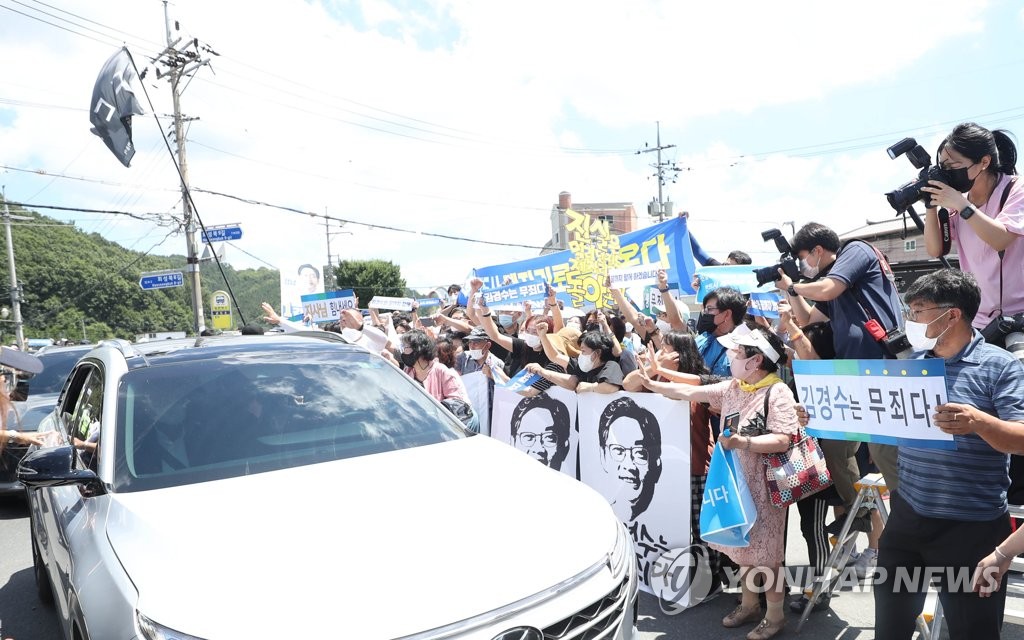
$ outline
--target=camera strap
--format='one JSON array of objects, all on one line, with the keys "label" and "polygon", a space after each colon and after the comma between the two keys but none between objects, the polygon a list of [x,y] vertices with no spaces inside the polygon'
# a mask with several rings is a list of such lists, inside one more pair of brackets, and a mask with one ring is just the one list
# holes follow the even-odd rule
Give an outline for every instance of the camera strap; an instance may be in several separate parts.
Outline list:
[{"label": "camera strap", "polygon": [[[1000,262],[999,287],[999,306],[990,315],[990,317],[1001,316],[1003,307],[1003,260],[1005,253],[1005,249],[997,252]],[[999,209],[996,215],[1002,212],[1011,190],[1017,179],[1017,176],[1013,176],[1006,185],[1001,196]]]},{"label": "camera strap", "polygon": [[941,247],[941,252],[940,256],[948,255],[951,249],[951,238],[952,234],[949,211],[944,208],[939,208],[937,215],[940,233]]},{"label": "camera strap", "polygon": [[[850,240],[843,244],[841,251],[854,242],[861,242],[867,245],[874,252],[883,276],[887,278],[895,290],[897,286],[894,274],[887,260],[880,250],[871,243],[861,240]],[[889,330],[882,321],[871,312],[870,307],[866,302],[857,287],[850,285],[849,290],[868,321],[873,320],[879,324],[884,330]],[[897,298],[902,312],[906,312],[906,307],[901,297],[897,294]],[[899,317],[896,322],[899,323]]]}]

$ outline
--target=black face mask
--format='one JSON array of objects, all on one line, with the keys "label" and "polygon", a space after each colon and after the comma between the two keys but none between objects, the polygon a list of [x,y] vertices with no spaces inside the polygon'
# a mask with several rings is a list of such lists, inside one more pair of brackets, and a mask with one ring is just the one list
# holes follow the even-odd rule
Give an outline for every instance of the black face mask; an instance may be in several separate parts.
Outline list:
[{"label": "black face mask", "polygon": [[413,367],[416,363],[418,359],[415,354],[411,353],[404,353],[404,351],[401,355],[401,360],[403,364],[407,367]]},{"label": "black face mask", "polygon": [[949,186],[958,192],[963,193],[970,191],[976,181],[968,176],[968,169],[971,167],[962,167],[960,168],[943,170],[945,174],[943,181]]},{"label": "black face mask", "polygon": [[707,313],[701,313],[695,327],[695,331],[698,333],[712,332],[715,330],[716,326],[714,321],[715,315]]}]

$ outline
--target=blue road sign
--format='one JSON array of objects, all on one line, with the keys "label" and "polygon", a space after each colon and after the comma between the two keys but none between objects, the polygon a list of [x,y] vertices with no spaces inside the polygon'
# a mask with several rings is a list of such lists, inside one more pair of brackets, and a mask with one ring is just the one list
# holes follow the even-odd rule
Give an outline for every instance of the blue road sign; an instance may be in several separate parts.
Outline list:
[{"label": "blue road sign", "polygon": [[223,241],[232,241],[242,239],[242,230],[240,226],[236,225],[235,226],[215,227],[208,227],[206,232],[203,236],[203,243]]},{"label": "blue road sign", "polygon": [[145,274],[140,278],[139,283],[140,287],[144,290],[151,290],[167,288],[179,287],[184,285],[183,272],[162,272],[164,273]]}]

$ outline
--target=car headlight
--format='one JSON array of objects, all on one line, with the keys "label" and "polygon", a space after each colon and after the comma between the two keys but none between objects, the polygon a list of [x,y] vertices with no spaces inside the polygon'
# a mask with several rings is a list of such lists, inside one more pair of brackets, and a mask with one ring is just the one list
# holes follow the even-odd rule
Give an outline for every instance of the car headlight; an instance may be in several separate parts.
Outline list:
[{"label": "car headlight", "polygon": [[608,556],[608,565],[611,572],[612,576],[619,576],[627,560],[631,558],[632,554],[632,545],[628,534],[623,524],[616,521],[616,537],[614,545]]},{"label": "car headlight", "polygon": [[144,615],[136,611],[136,624],[139,637],[145,640],[204,640],[201,638],[173,630],[156,623]]}]

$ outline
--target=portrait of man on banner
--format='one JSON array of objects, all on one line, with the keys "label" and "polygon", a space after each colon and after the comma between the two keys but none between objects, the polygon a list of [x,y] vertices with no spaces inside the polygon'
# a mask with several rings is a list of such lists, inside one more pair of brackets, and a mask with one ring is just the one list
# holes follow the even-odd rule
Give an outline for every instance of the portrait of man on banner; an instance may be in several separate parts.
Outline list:
[{"label": "portrait of man on banner", "polygon": [[565,389],[554,387],[537,396],[526,397],[497,386],[494,393],[491,436],[510,445],[551,469],[576,477],[576,467],[578,435],[576,427],[576,394]]}]

